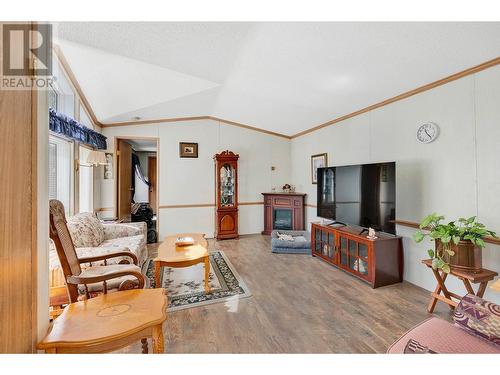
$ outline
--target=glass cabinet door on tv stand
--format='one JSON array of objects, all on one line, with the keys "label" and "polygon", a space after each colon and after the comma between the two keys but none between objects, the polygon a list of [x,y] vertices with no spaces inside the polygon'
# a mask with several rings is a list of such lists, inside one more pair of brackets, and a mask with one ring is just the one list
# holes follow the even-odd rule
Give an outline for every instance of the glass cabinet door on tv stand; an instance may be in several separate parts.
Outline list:
[{"label": "glass cabinet door on tv stand", "polygon": [[223,239],[238,238],[238,194],[237,163],[239,155],[227,150],[219,154],[214,155],[215,175],[215,236],[218,240]]},{"label": "glass cabinet door on tv stand", "polygon": [[312,255],[319,258],[352,275],[368,283],[374,288],[401,282],[403,269],[403,250],[401,237],[378,231],[376,239],[368,239],[362,228],[349,226],[335,227],[313,223],[311,237]]}]

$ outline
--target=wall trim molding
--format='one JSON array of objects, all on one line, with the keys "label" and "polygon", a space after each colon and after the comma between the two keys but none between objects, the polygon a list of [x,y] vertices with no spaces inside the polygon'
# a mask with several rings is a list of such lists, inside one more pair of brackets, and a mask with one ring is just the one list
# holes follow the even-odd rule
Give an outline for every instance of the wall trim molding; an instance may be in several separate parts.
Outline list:
[{"label": "wall trim molding", "polygon": [[114,211],[114,207],[100,207],[102,208],[98,208],[94,209],[94,212],[99,212],[110,211]]},{"label": "wall trim molding", "polygon": [[[161,205],[160,204],[159,209],[163,209],[182,208],[198,208],[215,207],[215,203],[200,203],[198,204],[179,204],[165,205]],[[257,201],[253,202],[240,202],[239,201],[238,206],[262,205],[265,203],[262,201]]]},{"label": "wall trim molding", "polygon": [[300,132],[295,134],[290,137],[292,139],[305,135],[345,120],[373,110],[387,105],[410,97],[437,87],[441,86],[445,84],[476,73],[494,66],[500,64],[500,57],[490,60],[476,66],[469,68],[446,77],[403,93],[393,97],[361,109],[346,115],[337,118]]},{"label": "wall trim molding", "polygon": [[[396,219],[394,222],[397,225],[399,225],[416,229],[420,228],[420,224],[416,222]],[[486,237],[484,240],[485,242],[497,245],[500,245],[500,239],[496,239],[492,237]]]},{"label": "wall trim molding", "polygon": [[271,131],[232,121],[213,116],[206,115],[204,116],[178,117],[176,118],[163,118],[147,120],[130,121],[110,123],[99,123],[103,128],[112,127],[129,126],[140,125],[153,124],[175,122],[191,121],[206,120],[211,120],[222,123],[258,132],[283,138],[290,140],[292,138],[287,135]]},{"label": "wall trim molding", "polygon": [[161,209],[183,208],[194,208],[211,207],[215,207],[215,204],[213,203],[201,203],[197,204],[181,204],[163,205],[159,205],[158,208]]},{"label": "wall trim molding", "polygon": [[239,206],[254,205],[262,205],[265,203],[262,201],[257,201],[253,202],[244,202],[238,203]]},{"label": "wall trim molding", "polygon": [[284,134],[271,131],[247,125],[233,121],[227,120],[220,118],[212,116],[208,116],[208,118],[212,120],[221,122],[230,125],[242,128],[259,132],[266,134],[275,136],[283,138],[290,140],[291,138],[292,137]]},{"label": "wall trim molding", "polygon": [[148,120],[126,121],[122,122],[104,123],[100,123],[104,128],[113,127],[128,126],[141,125],[150,124],[163,123],[174,122],[191,121],[211,119],[209,116],[192,116],[190,117],[164,118],[152,119]]}]

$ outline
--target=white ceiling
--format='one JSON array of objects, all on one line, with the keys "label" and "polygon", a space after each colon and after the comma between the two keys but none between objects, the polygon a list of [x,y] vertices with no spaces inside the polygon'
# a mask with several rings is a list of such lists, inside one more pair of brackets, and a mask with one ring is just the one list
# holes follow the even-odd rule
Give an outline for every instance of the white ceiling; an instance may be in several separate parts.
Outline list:
[{"label": "white ceiling", "polygon": [[500,23],[198,23],[56,23],[56,31],[61,47],[97,117],[102,122],[130,121],[136,116],[146,119],[210,115],[289,135],[352,112],[500,56]]}]

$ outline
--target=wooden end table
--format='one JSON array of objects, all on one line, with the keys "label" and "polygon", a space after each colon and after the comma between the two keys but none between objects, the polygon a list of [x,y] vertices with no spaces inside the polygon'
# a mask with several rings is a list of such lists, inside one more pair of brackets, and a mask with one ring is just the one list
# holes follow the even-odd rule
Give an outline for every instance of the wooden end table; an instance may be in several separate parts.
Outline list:
[{"label": "wooden end table", "polygon": [[[484,269],[479,272],[475,272],[460,270],[452,268],[448,274],[438,270],[432,269],[432,259],[427,259],[422,261],[422,263],[431,269],[438,283],[435,289],[431,294],[431,298],[427,310],[429,313],[433,313],[437,302],[439,300],[449,305],[452,310],[459,304],[451,298],[454,298],[460,301],[462,296],[449,291],[445,285],[445,281],[449,275],[455,276],[462,281],[468,293],[482,298],[485,292],[488,282],[494,279],[499,273],[490,270]],[[471,284],[479,284],[477,292],[474,292]]]},{"label": "wooden end table", "polygon": [[[176,268],[188,267],[199,263],[204,262],[205,272],[205,291],[207,294],[210,290],[209,285],[209,277],[210,267],[208,247],[208,243],[203,234],[201,233],[184,233],[165,237],[165,240],[159,245],[157,257],[154,259],[155,271],[155,284],[156,288],[161,288],[161,268],[165,266]],[[192,237],[194,240],[194,244],[186,246],[177,246],[175,243],[178,237]]]},{"label": "wooden end table", "polygon": [[167,299],[165,289],[136,289],[105,294],[87,300],[69,304],[58,318],[56,318],[47,336],[36,347],[48,353],[100,353],[113,351],[127,346],[136,341],[141,340],[142,344],[142,353],[148,353],[147,337],[152,337],[153,353],[164,353],[164,342],[162,326],[167,317]]}]

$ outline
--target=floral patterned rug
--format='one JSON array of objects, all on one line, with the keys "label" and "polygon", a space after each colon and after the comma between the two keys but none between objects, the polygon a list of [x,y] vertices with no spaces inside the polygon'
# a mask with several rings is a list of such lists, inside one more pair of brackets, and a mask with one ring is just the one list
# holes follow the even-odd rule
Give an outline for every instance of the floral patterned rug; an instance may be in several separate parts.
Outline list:
[{"label": "floral patterned rug", "polygon": [[[210,292],[205,294],[204,285],[204,264],[200,263],[190,267],[182,268],[163,267],[161,283],[163,287],[167,289],[168,301],[168,311],[173,311],[195,307],[209,304],[225,302],[230,311],[236,311],[240,298],[250,297],[251,293],[223,252],[221,251],[210,252],[210,269],[209,280]],[[152,259],[148,259],[145,263],[143,273],[149,278],[150,287],[155,288],[154,271],[154,264]]]}]

